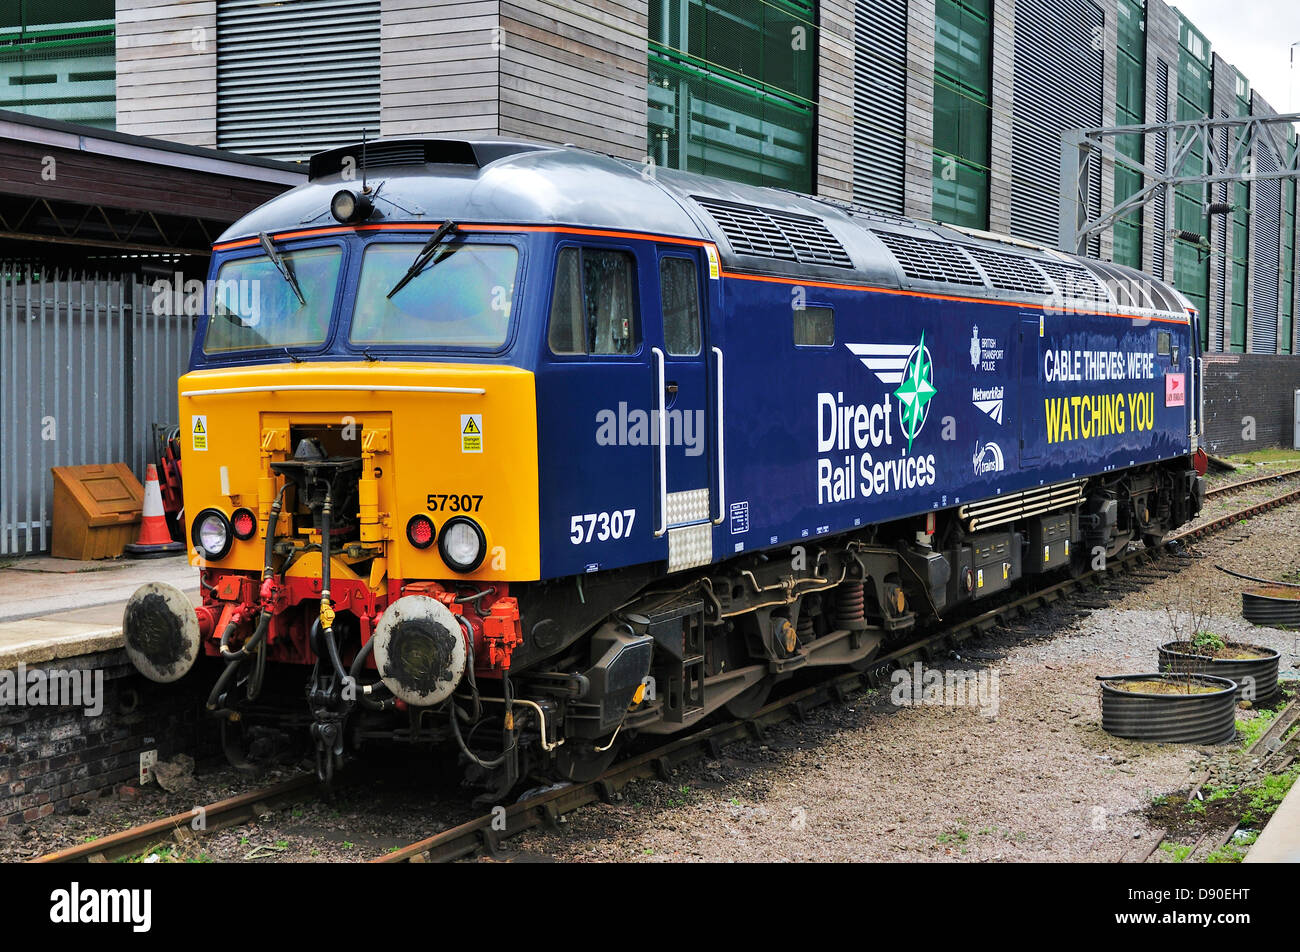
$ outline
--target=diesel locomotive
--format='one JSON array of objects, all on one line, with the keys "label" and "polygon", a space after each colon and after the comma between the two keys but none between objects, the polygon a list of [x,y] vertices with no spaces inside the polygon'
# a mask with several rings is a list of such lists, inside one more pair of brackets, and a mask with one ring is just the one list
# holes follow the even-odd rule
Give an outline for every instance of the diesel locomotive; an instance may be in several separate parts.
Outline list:
[{"label": "diesel locomotive", "polygon": [[306,744],[323,779],[369,741],[455,751],[469,778],[497,796],[526,778],[591,778],[632,735],[677,732],[722,709],[743,717],[760,707],[774,684],[809,666],[865,666],[916,628],[1040,573],[1085,570],[1133,543],[1153,545],[1200,510],[1203,493],[1197,312],[1174,288],[1131,269],[981,233],[882,214],[862,207],[627,162],[574,148],[516,142],[391,139],[324,152],[311,159],[309,180],[248,214],[213,245],[207,306],[178,388],[187,526],[203,595],[197,607],[170,585],[146,584],[129,602],[123,624],[128,655],[146,678],[165,683],[199,677],[237,765]]}]

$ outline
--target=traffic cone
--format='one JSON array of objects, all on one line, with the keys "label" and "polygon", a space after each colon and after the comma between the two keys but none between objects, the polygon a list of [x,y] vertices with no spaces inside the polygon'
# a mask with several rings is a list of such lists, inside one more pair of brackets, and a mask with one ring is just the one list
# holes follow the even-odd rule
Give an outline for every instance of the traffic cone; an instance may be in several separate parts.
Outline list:
[{"label": "traffic cone", "polygon": [[150,463],[147,468],[140,535],[136,543],[125,545],[125,553],[134,558],[157,558],[185,551],[185,544],[172,540],[167,525],[155,463]]}]

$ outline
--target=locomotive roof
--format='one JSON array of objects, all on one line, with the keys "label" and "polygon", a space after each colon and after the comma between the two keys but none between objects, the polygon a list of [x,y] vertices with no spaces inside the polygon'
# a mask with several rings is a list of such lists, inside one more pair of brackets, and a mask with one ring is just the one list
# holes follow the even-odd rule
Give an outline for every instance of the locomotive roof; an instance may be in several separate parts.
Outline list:
[{"label": "locomotive roof", "polygon": [[328,208],[334,192],[365,177],[375,200],[371,222],[480,223],[580,227],[692,238],[716,243],[726,270],[830,282],[1019,301],[1041,307],[1045,299],[1074,302],[1078,307],[1172,314],[1185,319],[1189,303],[1175,288],[1135,269],[1072,255],[1006,237],[915,220],[776,188],[752,186],[670,169],[647,166],[576,148],[525,142],[413,138],[378,140],[323,152],[311,158],[309,181],[260,206],[230,227],[218,242],[334,224]]}]

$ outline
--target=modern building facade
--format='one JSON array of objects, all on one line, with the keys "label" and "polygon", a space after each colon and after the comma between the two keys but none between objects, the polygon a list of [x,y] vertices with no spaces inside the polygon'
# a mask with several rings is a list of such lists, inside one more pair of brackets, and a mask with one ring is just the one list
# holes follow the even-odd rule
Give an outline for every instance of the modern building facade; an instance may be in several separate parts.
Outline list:
[{"label": "modern building facade", "polygon": [[[109,125],[125,132],[290,161],[365,135],[507,136],[576,144],[636,160],[773,185],[1052,245],[1058,241],[1060,138],[1064,129],[1273,113],[1272,107],[1181,12],[1159,0],[298,0],[69,0],[7,3],[0,66],[8,75],[8,108]],[[1181,187],[1090,238],[1086,251],[1173,280],[1203,312],[1205,346],[1212,351],[1293,354],[1296,349],[1295,183],[1261,182]],[[1111,207],[1144,186],[1142,173],[1107,163],[1093,170],[1083,196],[1089,212]],[[1118,149],[1156,169],[1166,167],[1164,137],[1122,137]],[[1182,171],[1199,171],[1208,157],[1194,151]],[[1231,214],[1207,216],[1211,202],[1231,203]]]}]

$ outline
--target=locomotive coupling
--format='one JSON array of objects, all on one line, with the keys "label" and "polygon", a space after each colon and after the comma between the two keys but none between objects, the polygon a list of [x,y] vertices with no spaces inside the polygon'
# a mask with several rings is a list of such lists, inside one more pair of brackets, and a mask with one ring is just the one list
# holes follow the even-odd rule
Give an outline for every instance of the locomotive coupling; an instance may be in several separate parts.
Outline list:
[{"label": "locomotive coupling", "polygon": [[197,613],[187,596],[174,586],[159,581],[144,584],[128,599],[123,618],[123,630],[126,652],[134,667],[149,680],[159,683],[170,683],[178,680],[191,670],[200,652],[201,631]]}]

